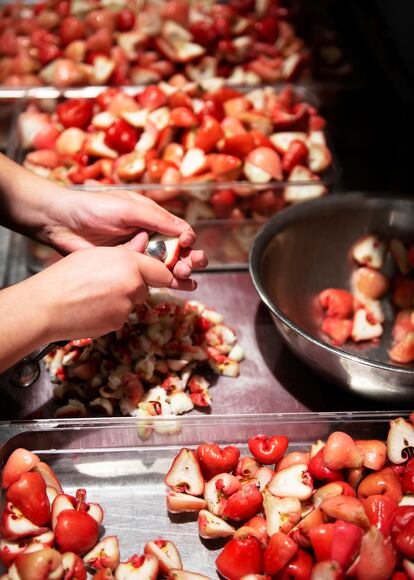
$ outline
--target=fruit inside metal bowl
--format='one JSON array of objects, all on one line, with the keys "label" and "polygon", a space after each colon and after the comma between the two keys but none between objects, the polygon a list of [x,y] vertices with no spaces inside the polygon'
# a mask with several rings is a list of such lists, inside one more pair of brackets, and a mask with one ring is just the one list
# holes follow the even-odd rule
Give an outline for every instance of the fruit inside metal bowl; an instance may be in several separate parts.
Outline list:
[{"label": "fruit inside metal bowl", "polygon": [[[341,386],[356,393],[373,398],[395,402],[414,399],[414,364],[398,365],[390,360],[388,352],[392,344],[391,333],[395,315],[393,307],[388,299],[383,301],[385,315],[384,334],[378,344],[371,341],[355,344],[348,342],[340,347],[334,347],[320,331],[322,312],[318,302],[319,293],[329,287],[350,289],[351,277],[355,267],[350,250],[357,240],[368,234],[375,233],[387,241],[393,238],[413,241],[414,200],[356,193],[331,196],[292,207],[269,221],[255,239],[250,256],[250,270],[257,291],[270,310],[276,326],[289,347],[308,364]],[[390,262],[385,268],[394,268]]]}]

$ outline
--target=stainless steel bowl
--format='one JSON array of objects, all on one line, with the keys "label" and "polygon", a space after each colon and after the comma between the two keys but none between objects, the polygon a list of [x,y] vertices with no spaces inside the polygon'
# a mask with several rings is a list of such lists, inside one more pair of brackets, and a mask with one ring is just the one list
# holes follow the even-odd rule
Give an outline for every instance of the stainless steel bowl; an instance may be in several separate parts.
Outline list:
[{"label": "stainless steel bowl", "polygon": [[[334,347],[324,341],[319,330],[321,315],[315,300],[318,293],[328,287],[349,288],[350,274],[354,266],[349,256],[350,247],[362,236],[369,233],[376,233],[386,239],[396,237],[409,240],[414,238],[414,200],[409,199],[374,196],[357,193],[330,196],[288,208],[270,220],[257,235],[250,253],[250,271],[255,286],[260,296],[271,312],[274,323],[287,344],[301,359],[323,375],[351,392],[375,399],[391,402],[414,402],[414,364],[399,366],[391,362],[387,353],[390,346],[393,314],[391,303],[385,303],[386,320],[384,335],[379,345],[365,344],[357,345],[347,344],[340,348]],[[391,259],[388,268],[392,268]]]}]

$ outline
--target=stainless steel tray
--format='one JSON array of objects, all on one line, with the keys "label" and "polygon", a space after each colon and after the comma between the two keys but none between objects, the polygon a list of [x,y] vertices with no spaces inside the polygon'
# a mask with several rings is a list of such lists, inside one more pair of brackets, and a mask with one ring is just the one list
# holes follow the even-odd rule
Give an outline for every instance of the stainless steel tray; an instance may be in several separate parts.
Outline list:
[{"label": "stainless steel tray", "polygon": [[[204,441],[236,445],[245,453],[247,437],[261,432],[268,435],[283,434],[289,437],[291,450],[304,448],[317,438],[325,439],[332,430],[342,430],[357,438],[385,438],[388,427],[388,421],[402,413],[346,413],[328,414],[296,414],[238,415],[179,419],[180,431],[173,436],[154,432],[150,439],[142,441],[138,434],[144,423],[136,419],[105,420],[38,421],[0,424],[0,459],[2,464],[16,447],[25,447],[40,455],[52,468],[60,479],[65,491],[71,493],[78,487],[86,487],[89,500],[100,502],[105,510],[105,534],[117,534],[120,540],[122,559],[141,553],[145,542],[160,537],[174,541],[180,551],[185,569],[206,574],[217,579],[214,562],[223,543],[219,542],[201,542],[197,530],[196,515],[186,514],[168,515],[165,503],[166,488],[163,479],[178,449],[182,446],[194,447]],[[165,428],[172,420],[162,420]],[[152,425],[156,427],[161,421],[153,420]]]},{"label": "stainless steel tray", "polygon": [[[240,342],[246,353],[246,359],[241,365],[241,375],[236,379],[218,377],[211,391],[213,399],[211,410],[212,415],[240,413],[299,412],[310,410],[320,411],[359,410],[384,409],[384,404],[379,401],[366,400],[344,392],[318,376],[291,353],[274,327],[266,306],[262,303],[253,286],[250,276],[247,272],[210,272],[196,275],[200,287],[191,297],[214,307],[225,316],[225,321],[236,329]],[[52,418],[57,407],[52,397],[53,387],[44,369],[39,381],[26,391],[9,386],[6,375],[0,376],[2,403],[0,407],[0,419]],[[194,410],[189,416],[200,418],[206,413]],[[404,405],[396,403],[393,408],[410,408],[408,402]],[[388,403],[386,408],[392,408]]]}]

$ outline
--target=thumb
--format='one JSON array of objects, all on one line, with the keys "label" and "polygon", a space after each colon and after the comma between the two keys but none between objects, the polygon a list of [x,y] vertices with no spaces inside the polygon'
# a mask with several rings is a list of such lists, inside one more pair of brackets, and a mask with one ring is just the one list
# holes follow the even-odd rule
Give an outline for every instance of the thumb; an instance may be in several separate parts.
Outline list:
[{"label": "thumb", "polygon": [[149,240],[149,237],[147,233],[142,231],[137,234],[130,240],[122,245],[126,248],[135,252],[142,253],[144,252]]}]

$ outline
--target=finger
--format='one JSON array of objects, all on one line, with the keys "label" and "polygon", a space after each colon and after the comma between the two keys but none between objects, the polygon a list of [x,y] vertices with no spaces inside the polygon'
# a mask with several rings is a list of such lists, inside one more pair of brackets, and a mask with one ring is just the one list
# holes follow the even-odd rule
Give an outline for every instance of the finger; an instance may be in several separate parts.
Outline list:
[{"label": "finger", "polygon": [[198,284],[195,280],[191,279],[185,280],[181,280],[173,277],[173,281],[170,288],[185,291],[193,291],[197,289],[198,285]]},{"label": "finger", "polygon": [[184,280],[190,278],[192,273],[192,269],[190,264],[183,260],[179,260],[174,266],[173,270],[172,270],[174,277]]},{"label": "finger", "polygon": [[138,268],[143,279],[147,285],[155,288],[159,288],[163,287],[188,291],[192,291],[196,289],[197,285],[195,281],[190,279],[182,280],[175,278],[172,272],[161,262],[143,254],[137,254]]},{"label": "finger", "polygon": [[192,270],[195,269],[201,270],[206,268],[208,264],[208,259],[204,251],[200,250],[185,249],[181,251],[180,259],[188,264]]},{"label": "finger", "polygon": [[187,229],[180,234],[179,238],[180,244],[183,248],[188,248],[195,244],[196,238],[196,234],[192,229],[187,223]]},{"label": "finger", "polygon": [[191,250],[189,256],[190,262],[191,260],[191,265],[192,269],[198,269],[198,270],[207,268],[208,263],[208,259],[204,251],[202,250]]},{"label": "finger", "polygon": [[148,243],[149,237],[146,232],[140,232],[134,236],[131,240],[124,244],[125,247],[131,250],[139,253],[144,252],[146,247]]},{"label": "finger", "polygon": [[164,235],[180,237],[180,242],[184,248],[193,244],[195,240],[195,234],[189,224],[184,220],[172,214],[153,201],[142,196],[137,197],[129,196],[133,206],[131,212],[123,218],[124,224],[128,226],[136,226],[151,231],[155,231]]}]

